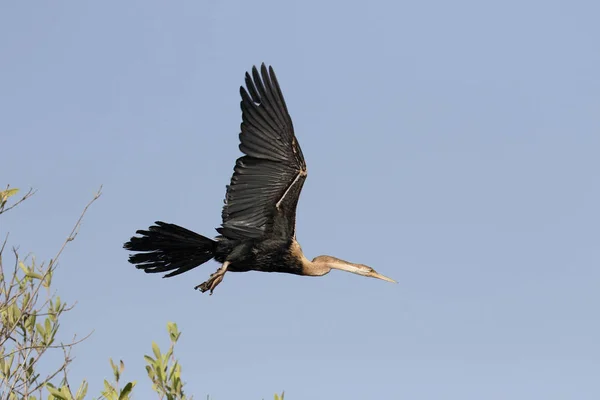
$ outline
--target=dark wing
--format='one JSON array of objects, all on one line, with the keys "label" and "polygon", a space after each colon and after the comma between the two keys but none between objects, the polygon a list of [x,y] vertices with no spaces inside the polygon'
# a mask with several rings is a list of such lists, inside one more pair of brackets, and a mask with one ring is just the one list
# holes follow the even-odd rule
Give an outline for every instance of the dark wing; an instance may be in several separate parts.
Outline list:
[{"label": "dark wing", "polygon": [[217,230],[220,234],[231,239],[259,238],[272,229],[275,216],[283,217],[284,230],[288,235],[294,236],[296,206],[306,175],[306,164],[301,150],[295,137],[291,119],[273,69],[262,64],[260,74],[255,66],[252,70],[252,76],[246,72],[246,89],[240,87],[242,118],[239,149],[246,155],[237,159],[230,185],[227,186],[225,204],[222,212],[223,226]]}]

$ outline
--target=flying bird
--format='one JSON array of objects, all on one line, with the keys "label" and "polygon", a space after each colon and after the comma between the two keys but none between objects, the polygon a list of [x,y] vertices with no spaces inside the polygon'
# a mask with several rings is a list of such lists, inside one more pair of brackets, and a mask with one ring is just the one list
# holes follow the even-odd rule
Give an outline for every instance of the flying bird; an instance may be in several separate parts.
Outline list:
[{"label": "flying bird", "polygon": [[204,293],[209,290],[211,294],[227,272],[240,272],[255,271],[287,273],[308,276],[322,276],[335,269],[392,282],[396,281],[378,273],[367,265],[351,263],[328,255],[318,256],[311,261],[305,257],[296,239],[296,210],[299,197],[307,175],[307,169],[304,157],[295,135],[291,118],[274,71],[272,67],[267,68],[263,62],[260,71],[254,66],[251,73],[245,75],[246,88],[240,87],[242,118],[239,149],[244,155],[236,160],[233,176],[227,187],[221,227],[217,228],[218,236],[211,239],[177,225],[158,221],[146,230],[137,230],[137,235],[124,244],[124,248],[137,254],[129,255],[129,262],[148,273],[168,273],[164,277],[172,277],[186,272],[212,259],[220,263],[221,267],[205,282],[195,287]]}]

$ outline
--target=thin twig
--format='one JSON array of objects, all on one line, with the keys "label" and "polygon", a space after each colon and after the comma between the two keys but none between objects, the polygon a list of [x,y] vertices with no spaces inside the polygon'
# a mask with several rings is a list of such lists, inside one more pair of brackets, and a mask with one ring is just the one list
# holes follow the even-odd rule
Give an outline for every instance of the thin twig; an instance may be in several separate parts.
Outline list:
[{"label": "thin twig", "polygon": [[3,253],[9,236],[9,234],[7,233],[2,245],[0,249],[0,276],[2,276],[1,283],[2,281],[2,286],[3,294],[7,292],[6,280],[4,278],[4,272],[2,256]]},{"label": "thin twig", "polygon": [[28,192],[19,200],[15,203],[9,207],[0,209],[0,215],[14,208],[27,199],[35,194],[37,191],[30,188]]},{"label": "thin twig", "polygon": [[[72,347],[63,346],[64,361],[64,365],[67,366],[72,362],[72,359],[70,358],[70,354]],[[67,368],[66,366],[63,370],[63,386],[66,386],[68,390],[69,394],[72,394],[69,382],[68,379]],[[75,339],[75,335],[73,339],[74,341]]]},{"label": "thin twig", "polygon": [[24,346],[18,349],[6,354],[1,357],[5,358],[20,352],[24,350],[37,349],[54,349],[68,347],[72,347],[86,340],[93,334],[95,330],[92,330],[91,332],[81,339],[71,343],[56,345],[42,345]]},{"label": "thin twig", "polygon": [[52,265],[48,266],[54,269],[54,265],[58,260],[64,249],[69,242],[74,240],[78,233],[82,220],[88,209],[102,194],[102,184],[92,200],[86,205],[84,209],[72,230],[70,234],[64,242],[57,254],[52,261]]}]

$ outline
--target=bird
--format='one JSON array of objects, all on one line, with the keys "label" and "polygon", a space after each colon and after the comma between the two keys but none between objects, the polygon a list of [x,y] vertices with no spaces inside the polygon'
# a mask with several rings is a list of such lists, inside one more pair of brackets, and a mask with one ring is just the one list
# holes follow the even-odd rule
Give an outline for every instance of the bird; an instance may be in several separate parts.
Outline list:
[{"label": "bird", "polygon": [[218,235],[212,239],[175,224],[157,221],[146,230],[139,230],[123,247],[133,253],[129,255],[129,262],[147,273],[166,273],[164,279],[185,273],[213,259],[222,265],[207,280],[194,288],[203,293],[209,291],[211,296],[217,286],[222,282],[226,272],[242,272],[255,271],[285,273],[306,276],[324,276],[334,269],[395,283],[393,279],[380,274],[367,265],[348,262],[328,255],[317,256],[311,262],[304,254],[296,238],[296,210],[300,194],[307,176],[307,166],[295,133],[289,112],[273,68],[262,63],[260,70],[255,66],[245,74],[245,86],[240,87],[242,121],[239,136],[239,150],[244,154],[237,159],[230,182],[226,187],[221,226],[216,229]]}]

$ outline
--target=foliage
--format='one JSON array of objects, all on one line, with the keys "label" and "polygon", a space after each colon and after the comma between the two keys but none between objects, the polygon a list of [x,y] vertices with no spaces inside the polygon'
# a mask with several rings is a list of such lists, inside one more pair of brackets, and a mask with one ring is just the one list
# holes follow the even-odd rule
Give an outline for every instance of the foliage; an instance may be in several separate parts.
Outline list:
[{"label": "foliage", "polygon": [[[52,280],[61,255],[66,246],[76,238],[82,220],[91,204],[101,196],[100,190],[86,206],[71,232],[53,259],[46,263],[37,263],[34,256],[22,257],[16,248],[11,249],[14,259],[13,268],[6,268],[3,261],[8,235],[0,245],[0,400],[40,400],[45,398],[49,400],[83,400],[88,398],[88,382],[84,379],[74,391],[69,381],[69,366],[72,361],[71,352],[76,345],[87,338],[78,339],[74,337],[67,341],[60,340],[60,321],[64,314],[72,310],[73,306],[61,299],[52,287]],[[146,371],[159,400],[192,400],[184,392],[184,382],[181,376],[182,368],[174,354],[174,348],[181,335],[175,323],[169,321],[167,328],[170,340],[170,347],[164,354],[156,343],[152,342],[152,356],[145,355]],[[99,399],[114,400],[130,400],[137,381],[132,381],[122,384],[122,377],[126,366],[122,360],[117,363],[109,359],[114,381],[105,380]],[[8,187],[0,193],[0,215],[14,208],[34,194],[31,190],[10,206],[9,202],[20,190]],[[52,364],[57,358],[49,356],[57,351],[61,357]],[[283,400],[283,392],[281,396],[275,395],[275,400]]]},{"label": "foliage", "polygon": [[[68,385],[67,368],[71,361],[70,351],[79,342],[75,337],[67,342],[57,341],[60,317],[72,309],[57,295],[51,291],[52,279],[59,258],[67,243],[75,238],[81,218],[54,258],[47,263],[37,264],[35,258],[31,256],[21,257],[17,249],[13,247],[14,262],[12,270],[5,268],[4,257],[8,235],[4,240],[0,249],[0,399],[40,399],[45,388],[51,392],[56,389],[50,383],[59,377]],[[18,193],[18,189],[7,189],[0,192],[0,214],[9,211],[32,195],[31,190],[14,204],[7,207],[9,198]],[[62,361],[48,367],[46,374],[38,367],[43,356],[47,360],[51,359],[46,355],[57,351],[62,352]],[[85,391],[85,386],[81,385],[78,396],[73,398],[82,399]]]},{"label": "foliage", "polygon": [[[183,382],[181,378],[181,367],[173,353],[174,347],[181,334],[178,330],[176,323],[168,322],[167,327],[171,342],[169,349],[165,354],[161,354],[161,350],[155,342],[152,343],[152,349],[155,359],[147,355],[144,357],[147,363],[146,370],[152,383],[152,389],[158,394],[159,399],[176,400],[191,400],[193,397],[187,397],[183,391]],[[104,381],[104,389],[102,392],[102,397],[107,400],[126,400],[130,399],[131,393],[137,382],[135,381],[126,383],[120,390],[120,380],[125,367],[122,360],[116,365],[111,358],[110,363],[112,369],[115,382],[111,383]]]}]

